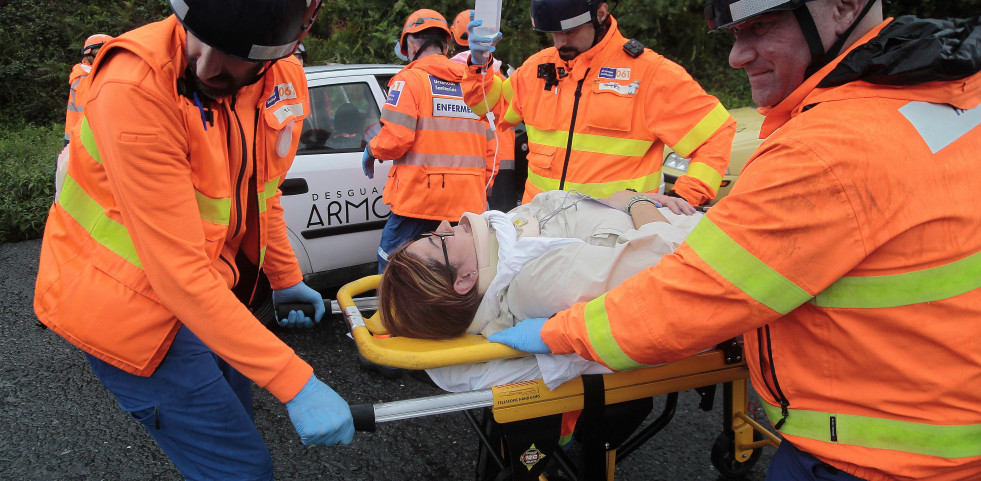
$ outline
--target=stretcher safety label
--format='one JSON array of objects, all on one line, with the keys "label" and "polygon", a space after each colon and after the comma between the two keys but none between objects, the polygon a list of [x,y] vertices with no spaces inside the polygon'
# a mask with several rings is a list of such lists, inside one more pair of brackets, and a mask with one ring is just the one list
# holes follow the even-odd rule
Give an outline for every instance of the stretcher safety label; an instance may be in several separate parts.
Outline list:
[{"label": "stretcher safety label", "polygon": [[540,389],[542,385],[535,381],[525,381],[506,385],[506,389],[502,387],[493,387],[495,405],[499,407],[506,407],[518,403],[536,400],[542,397]]},{"label": "stretcher safety label", "polygon": [[546,455],[536,448],[535,444],[532,444],[525,452],[521,454],[520,458],[520,462],[530,471],[534,466],[536,464],[543,459]]}]

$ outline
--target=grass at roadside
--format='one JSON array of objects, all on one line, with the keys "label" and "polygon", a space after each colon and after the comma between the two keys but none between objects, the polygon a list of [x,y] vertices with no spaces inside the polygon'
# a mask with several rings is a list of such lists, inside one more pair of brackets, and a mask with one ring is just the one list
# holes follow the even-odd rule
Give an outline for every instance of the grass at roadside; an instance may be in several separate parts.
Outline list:
[{"label": "grass at roadside", "polygon": [[54,184],[57,156],[63,145],[63,125],[38,126],[27,124],[0,125],[0,193],[0,243],[41,238],[48,209],[53,199],[55,189]]}]

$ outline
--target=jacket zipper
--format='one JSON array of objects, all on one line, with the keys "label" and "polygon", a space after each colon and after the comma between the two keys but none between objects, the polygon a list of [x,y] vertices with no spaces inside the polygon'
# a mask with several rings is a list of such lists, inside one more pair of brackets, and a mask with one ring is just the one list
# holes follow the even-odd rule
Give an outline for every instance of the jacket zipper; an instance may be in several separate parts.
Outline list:
[{"label": "jacket zipper", "polygon": [[584,77],[578,82],[574,97],[575,97],[570,125],[564,162],[562,173],[560,180],[559,190],[564,190],[564,185],[571,156],[574,133],[578,111],[578,108],[582,94],[582,87],[591,69],[587,68]]},{"label": "jacket zipper", "polygon": [[[241,188],[247,165],[247,150],[244,135],[244,129],[242,128],[241,121],[235,109],[236,99],[237,98],[233,97],[230,106],[230,116],[234,115],[239,132],[239,136],[241,142],[242,160],[236,180],[234,198],[235,196],[236,224],[232,236],[235,237],[240,233],[243,220],[243,215],[240,196],[241,194]],[[229,135],[229,145],[232,140]]]},{"label": "jacket zipper", "polygon": [[[781,407],[781,419],[774,425],[775,429],[779,430],[789,416],[789,401],[780,388],[773,360],[770,330],[769,326],[767,325],[762,328],[757,329],[759,363],[760,363],[761,373],[765,386],[773,398],[777,400]],[[764,329],[765,331],[767,358],[764,360],[763,339]],[[766,375],[767,366],[773,382],[773,387],[771,387]]]}]

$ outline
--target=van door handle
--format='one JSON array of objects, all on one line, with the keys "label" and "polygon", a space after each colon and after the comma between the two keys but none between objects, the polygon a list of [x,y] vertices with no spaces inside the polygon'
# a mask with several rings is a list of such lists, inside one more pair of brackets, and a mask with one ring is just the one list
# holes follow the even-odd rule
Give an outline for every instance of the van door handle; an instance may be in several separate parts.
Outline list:
[{"label": "van door handle", "polygon": [[291,179],[287,179],[281,184],[280,188],[283,196],[298,195],[307,193],[309,190],[306,180],[302,178],[295,178]]}]

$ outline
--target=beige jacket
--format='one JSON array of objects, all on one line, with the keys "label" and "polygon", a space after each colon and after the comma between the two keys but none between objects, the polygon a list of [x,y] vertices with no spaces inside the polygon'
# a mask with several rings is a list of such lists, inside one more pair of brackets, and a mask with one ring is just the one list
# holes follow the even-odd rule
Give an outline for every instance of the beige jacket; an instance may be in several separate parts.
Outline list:
[{"label": "beige jacket", "polygon": [[[497,293],[501,308],[488,308],[487,302],[481,305],[469,329],[468,333],[488,335],[511,326],[527,318],[548,317],[577,303],[590,300],[606,292],[630,277],[653,265],[680,245],[702,217],[700,213],[690,216],[673,214],[666,208],[659,209],[671,223],[653,222],[635,230],[629,215],[620,210],[570,192],[552,191],[537,195],[531,203],[519,206],[509,212],[517,229],[519,238],[531,236],[580,239],[584,241],[551,250],[525,264],[507,287]],[[496,246],[493,229],[487,227],[486,220],[480,216],[467,214],[479,250],[488,250]],[[487,261],[495,259],[481,271],[481,286],[485,288],[494,272],[497,256],[486,256]]]}]

